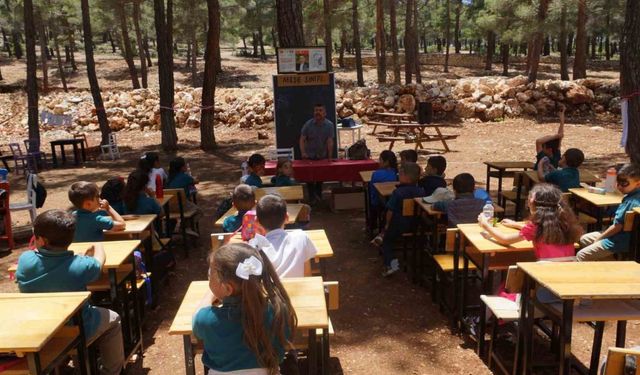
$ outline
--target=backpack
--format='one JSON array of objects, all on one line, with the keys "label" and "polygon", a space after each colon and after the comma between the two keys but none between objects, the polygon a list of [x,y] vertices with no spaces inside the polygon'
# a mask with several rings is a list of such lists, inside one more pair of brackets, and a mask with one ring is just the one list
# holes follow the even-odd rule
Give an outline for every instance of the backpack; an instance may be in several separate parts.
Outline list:
[{"label": "backpack", "polygon": [[367,147],[365,139],[360,139],[348,148],[347,153],[349,159],[354,160],[362,160],[369,159],[370,155],[370,151]]},{"label": "backpack", "polygon": [[40,182],[36,184],[32,184],[32,188],[35,190],[36,196],[36,200],[35,202],[36,208],[42,208],[44,204],[47,197],[47,191],[43,184]]}]

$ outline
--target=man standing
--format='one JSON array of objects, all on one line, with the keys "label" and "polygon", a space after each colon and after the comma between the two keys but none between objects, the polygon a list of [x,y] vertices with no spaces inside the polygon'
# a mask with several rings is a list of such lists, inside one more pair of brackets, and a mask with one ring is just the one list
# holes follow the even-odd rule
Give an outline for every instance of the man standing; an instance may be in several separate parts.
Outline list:
[{"label": "man standing", "polygon": [[[326,110],[324,104],[316,104],[314,107],[314,114],[313,118],[307,121],[302,128],[299,143],[302,159],[320,160],[323,159],[331,159],[333,155],[335,132],[334,124],[330,121],[326,119]],[[310,183],[312,198],[322,198],[322,182]]]}]

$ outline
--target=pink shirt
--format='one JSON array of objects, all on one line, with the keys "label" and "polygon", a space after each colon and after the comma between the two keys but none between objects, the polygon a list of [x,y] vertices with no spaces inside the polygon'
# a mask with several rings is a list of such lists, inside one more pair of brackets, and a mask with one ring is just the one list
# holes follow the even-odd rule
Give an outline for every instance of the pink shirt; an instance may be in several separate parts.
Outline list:
[{"label": "pink shirt", "polygon": [[533,222],[529,222],[520,230],[520,235],[525,239],[533,242],[534,246],[534,251],[537,259],[541,259],[565,257],[575,256],[575,251],[574,244],[567,244],[563,245],[555,244],[549,244],[535,241],[537,227]]}]

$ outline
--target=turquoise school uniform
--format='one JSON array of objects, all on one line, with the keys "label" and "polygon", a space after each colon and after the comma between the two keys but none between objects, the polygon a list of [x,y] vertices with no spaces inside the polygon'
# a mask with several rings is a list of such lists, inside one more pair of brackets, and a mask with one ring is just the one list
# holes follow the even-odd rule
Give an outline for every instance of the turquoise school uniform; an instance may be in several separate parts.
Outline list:
[{"label": "turquoise school uniform", "polygon": [[145,192],[140,192],[137,199],[135,209],[129,210],[124,204],[124,209],[126,214],[133,214],[137,215],[154,214],[158,215],[163,211],[156,199],[148,196]]},{"label": "turquoise school uniform", "polygon": [[[75,255],[73,251],[52,251],[40,247],[37,251],[26,251],[19,258],[16,276],[20,292],[25,293],[70,292],[86,291],[86,285],[98,279],[101,274],[101,265],[95,258],[81,255]],[[94,335],[100,323],[100,315],[99,311],[87,303],[82,308],[83,323],[86,337],[90,338]]]},{"label": "turquoise school uniform", "polygon": [[178,172],[167,184],[167,188],[176,189],[184,189],[186,195],[189,196],[190,193],[189,188],[195,184],[195,179],[188,174],[183,172]]},{"label": "turquoise school uniform", "polygon": [[546,174],[544,177],[546,182],[551,183],[557,186],[564,192],[568,192],[572,188],[576,188],[580,187],[580,177],[578,169],[570,167],[564,167],[566,168],[558,169]]},{"label": "turquoise school uniform", "polygon": [[105,210],[99,210],[92,212],[83,209],[79,209],[73,212],[76,217],[76,227],[74,237],[74,242],[94,242],[103,241],[104,237],[103,230],[109,230],[113,228],[113,220]]},{"label": "turquoise school uniform", "polygon": [[227,217],[223,222],[222,228],[225,233],[229,233],[234,232],[240,228],[242,224],[243,218],[243,217],[247,211],[237,211],[239,212],[235,215]]},{"label": "turquoise school uniform", "polygon": [[[561,155],[560,150],[555,150],[552,155],[549,159],[551,164],[556,168],[558,168],[558,165],[561,158]],[[543,152],[545,151],[539,151],[537,155],[536,156],[536,161],[534,166],[534,170],[536,170],[541,159],[545,158],[543,157],[549,157]]]},{"label": "turquoise school uniform", "polygon": [[285,186],[291,186],[296,185],[296,182],[291,177],[284,175],[278,175],[271,178],[271,182],[274,186],[278,187]]},{"label": "turquoise school uniform", "polygon": [[248,175],[244,183],[250,186],[254,186],[258,188],[261,188],[263,184],[262,183],[262,179],[258,175],[251,173],[253,174]]},{"label": "turquoise school uniform", "polygon": [[[636,189],[623,197],[622,203],[617,208],[613,222],[614,225],[619,224],[624,226],[624,221],[625,213],[637,207],[640,207],[640,189]],[[629,251],[631,233],[629,232],[620,231],[620,232],[610,237],[603,239],[602,242],[603,247],[607,250],[616,253],[623,253]]]},{"label": "turquoise school uniform", "polygon": [[[193,319],[193,333],[196,337],[204,342],[204,349],[202,360],[205,366],[216,371],[225,372],[258,368],[261,367],[256,356],[246,344],[243,337],[241,297],[237,296],[232,296],[224,299],[221,307],[204,307],[197,312]],[[277,340],[277,334],[270,334],[273,345],[280,361],[284,358],[284,349]],[[272,325],[274,317],[273,310],[270,305],[264,315],[264,325],[266,329]]]}]

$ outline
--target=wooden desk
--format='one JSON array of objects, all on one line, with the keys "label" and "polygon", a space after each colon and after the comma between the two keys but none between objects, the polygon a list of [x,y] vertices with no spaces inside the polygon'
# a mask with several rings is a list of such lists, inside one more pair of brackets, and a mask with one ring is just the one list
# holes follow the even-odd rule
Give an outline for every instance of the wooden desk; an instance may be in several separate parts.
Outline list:
[{"label": "wooden desk", "polygon": [[393,192],[397,187],[400,183],[397,181],[393,181],[391,182],[383,182],[375,183],[373,184],[378,194],[382,199],[384,201],[389,197],[391,196]]},{"label": "wooden desk", "polygon": [[[298,330],[308,330],[309,334],[310,363],[316,363],[316,335],[316,329],[322,329],[326,340],[328,340],[328,318],[324,292],[323,281],[321,277],[305,277],[303,278],[286,278],[281,280],[290,298],[298,320]],[[178,310],[169,330],[169,335],[182,335],[187,375],[195,375],[194,350],[191,339],[192,331],[192,319],[201,300],[209,288],[208,281],[193,281],[189,287]],[[328,351],[323,349],[323,371],[328,369]],[[311,374],[314,366],[310,366]]]},{"label": "wooden desk", "polygon": [[[9,371],[27,370],[32,374],[49,373],[73,348],[77,350],[81,374],[87,374],[85,336],[81,313],[83,304],[89,299],[90,292],[75,292],[71,293],[0,293],[0,352],[15,352],[20,355],[26,355],[27,363],[23,365],[17,365]],[[72,318],[76,326],[70,327],[64,326]]]},{"label": "wooden desk", "polygon": [[[589,185],[594,185],[600,181],[600,179],[592,173],[579,171],[580,182],[585,183]],[[540,180],[538,176],[537,171],[533,170],[529,170],[522,173],[525,178],[525,185],[530,186],[534,184],[540,183]],[[526,180],[530,183],[528,185]]]},{"label": "wooden desk", "polygon": [[521,320],[524,331],[524,351],[522,367],[528,371],[531,364],[532,329],[534,305],[530,295],[536,284],[542,285],[562,300],[562,321],[560,331],[560,374],[569,374],[571,365],[571,342],[574,302],[581,299],[592,300],[635,300],[640,299],[640,264],[632,261],[623,262],[619,261],[605,262],[594,262],[524,263],[518,263],[518,268],[522,270],[525,276],[521,302]]},{"label": "wooden desk", "polygon": [[[303,204],[287,204],[287,211],[288,217],[285,225],[290,225],[295,223],[301,210],[302,210]],[[224,220],[228,217],[236,215],[238,211],[235,207],[232,207],[222,216],[213,224],[217,227],[222,227]]]},{"label": "wooden desk", "polygon": [[[454,302],[461,298],[457,311],[457,317],[464,318],[466,311],[465,303],[467,290],[465,285],[468,273],[469,261],[475,264],[479,271],[482,281],[481,294],[490,295],[492,291],[491,279],[489,275],[489,271],[498,271],[506,269],[511,265],[524,261],[536,261],[533,251],[533,243],[529,241],[522,241],[509,245],[502,245],[487,237],[486,233],[478,223],[472,224],[459,224],[457,227],[460,233],[460,248],[454,250],[454,270],[453,274],[454,280],[461,280],[460,295],[456,294],[457,289],[457,283],[454,287]],[[478,340],[477,351],[480,357],[484,358],[486,323],[486,314],[481,312],[478,333]],[[517,234],[518,230],[499,224],[496,226],[503,232]],[[458,266],[459,258],[459,249],[461,249],[464,262],[461,279],[458,277],[460,271]]]},{"label": "wooden desk", "polygon": [[[165,216],[165,231],[167,235],[169,235],[170,227],[171,202],[176,199],[176,195],[170,194],[165,194],[162,199],[161,197],[160,199],[156,198],[156,200],[161,207],[163,208],[163,212]],[[183,241],[185,240],[183,237]]]},{"label": "wooden desk", "polygon": [[300,201],[304,199],[304,190],[302,185],[296,185],[292,186],[270,187],[261,188],[255,189],[255,196],[257,200],[268,194],[273,194],[281,196],[285,201]]},{"label": "wooden desk", "polygon": [[374,229],[373,223],[371,223],[371,215],[370,188],[371,190],[370,183],[374,171],[360,171],[359,174],[363,182],[363,190],[365,206],[365,225],[367,232],[368,236],[371,237]]},{"label": "wooden desk", "polygon": [[598,230],[602,229],[603,225],[603,218],[605,209],[609,207],[616,206],[622,203],[623,195],[617,191],[611,193],[601,194],[591,193],[585,188],[568,189],[574,196],[588,203],[596,208],[596,217]]},{"label": "wooden desk", "polygon": [[146,215],[137,215],[138,217],[134,219],[126,221],[126,226],[125,230],[121,231],[116,231],[110,230],[104,232],[105,239],[111,240],[116,238],[129,237],[136,237],[143,235],[149,229],[153,227],[153,223],[158,216],[154,214],[148,214]]},{"label": "wooden desk", "polygon": [[[51,147],[52,161],[54,167],[58,167],[58,164],[56,151],[56,147],[60,148],[62,160],[62,164],[66,164],[66,155],[64,149],[66,145],[71,145],[73,149],[74,157],[74,162],[77,167],[80,162],[80,155],[82,158],[82,163],[86,162],[86,152],[83,139],[73,139],[65,139],[55,140],[50,142]],[[79,153],[78,146],[80,146],[80,151]]]},{"label": "wooden desk", "polygon": [[[526,170],[534,168],[534,163],[527,161],[486,161],[483,163],[487,166],[486,187],[487,192],[490,192],[490,181],[491,177],[498,177],[498,197],[502,191],[502,183],[503,177],[512,176],[514,174],[507,171],[511,170],[515,170],[519,171],[522,170],[526,171]],[[490,171],[493,169],[497,170],[494,172]]]},{"label": "wooden desk", "polygon": [[375,171],[360,171],[359,174],[363,182],[368,183],[371,181],[372,175]]}]

